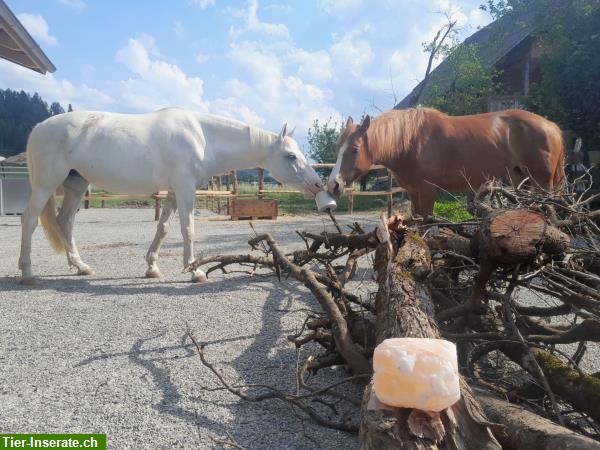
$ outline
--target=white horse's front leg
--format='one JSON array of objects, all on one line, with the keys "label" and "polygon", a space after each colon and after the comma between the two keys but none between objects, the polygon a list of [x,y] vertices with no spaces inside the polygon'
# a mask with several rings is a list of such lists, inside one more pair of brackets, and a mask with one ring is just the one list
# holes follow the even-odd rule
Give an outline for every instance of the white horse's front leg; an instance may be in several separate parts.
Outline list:
[{"label": "white horse's front leg", "polygon": [[145,276],[149,278],[158,278],[161,276],[158,264],[158,258],[161,245],[169,229],[171,220],[177,208],[175,193],[169,192],[166,199],[165,204],[159,219],[155,236],[151,245],[146,255],[146,260],[148,267]]},{"label": "white horse's front leg", "polygon": [[20,256],[18,264],[19,268],[22,272],[21,284],[30,285],[35,282],[31,268],[31,241],[33,233],[38,224],[39,217],[53,192],[52,190],[34,189],[27,206],[21,217],[22,228],[21,247]]},{"label": "white horse's front leg", "polygon": [[[184,268],[188,266],[193,261],[194,257],[193,247],[195,232],[193,212],[194,212],[195,194],[195,189],[192,194],[183,196],[177,193],[177,204],[179,211],[179,215],[180,219],[184,253],[183,258],[183,262]],[[202,270],[198,269],[192,272],[192,282],[203,282],[207,281],[207,276]]]}]

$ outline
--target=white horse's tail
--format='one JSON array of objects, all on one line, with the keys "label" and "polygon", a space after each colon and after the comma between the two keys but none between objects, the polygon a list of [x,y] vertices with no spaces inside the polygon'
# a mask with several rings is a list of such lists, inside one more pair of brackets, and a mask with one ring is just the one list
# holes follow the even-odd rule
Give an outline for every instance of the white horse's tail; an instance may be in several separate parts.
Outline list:
[{"label": "white horse's tail", "polygon": [[[39,218],[41,224],[48,240],[55,252],[60,253],[66,252],[63,237],[56,216],[56,206],[54,193],[52,193],[45,206]],[[36,181],[29,144],[30,140],[28,140],[26,155],[30,182],[33,192]]]},{"label": "white horse's tail", "polygon": [[56,217],[56,210],[54,193],[52,194],[44,208],[40,216],[40,221],[48,240],[52,247],[57,253],[61,253],[65,252],[65,248],[62,233],[59,227]]}]

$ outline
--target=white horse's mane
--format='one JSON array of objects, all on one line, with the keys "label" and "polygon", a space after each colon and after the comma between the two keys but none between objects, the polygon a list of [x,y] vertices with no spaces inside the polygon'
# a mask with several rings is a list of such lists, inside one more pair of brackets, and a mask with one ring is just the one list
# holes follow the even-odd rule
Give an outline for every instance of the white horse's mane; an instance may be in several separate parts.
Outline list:
[{"label": "white horse's mane", "polygon": [[201,122],[208,125],[221,126],[225,128],[229,131],[236,128],[241,131],[247,130],[248,132],[250,144],[253,148],[267,147],[273,144],[278,135],[276,133],[265,130],[252,125],[247,124],[232,118],[217,115],[207,114],[201,114]]},{"label": "white horse's mane", "polygon": [[250,125],[249,128],[250,142],[253,147],[267,147],[271,145],[278,136],[274,133],[267,131],[261,129]]}]

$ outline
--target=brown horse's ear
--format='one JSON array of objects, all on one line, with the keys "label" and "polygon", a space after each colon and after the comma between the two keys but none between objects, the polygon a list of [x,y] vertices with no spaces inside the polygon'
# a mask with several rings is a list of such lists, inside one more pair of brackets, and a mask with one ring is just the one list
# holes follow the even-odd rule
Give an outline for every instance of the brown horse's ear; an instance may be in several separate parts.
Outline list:
[{"label": "brown horse's ear", "polygon": [[352,124],[353,126],[353,120],[351,116],[348,116],[348,118],[346,122],[345,128],[347,128],[351,126]]},{"label": "brown horse's ear", "polygon": [[358,130],[359,134],[361,135],[365,133],[368,129],[370,125],[370,116],[368,115],[366,115]]}]

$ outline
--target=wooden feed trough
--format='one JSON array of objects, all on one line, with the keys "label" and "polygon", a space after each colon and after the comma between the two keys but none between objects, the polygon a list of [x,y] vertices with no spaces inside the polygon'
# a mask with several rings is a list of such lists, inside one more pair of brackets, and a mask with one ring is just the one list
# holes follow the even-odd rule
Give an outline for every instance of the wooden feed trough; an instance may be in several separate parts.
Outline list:
[{"label": "wooden feed trough", "polygon": [[232,199],[231,212],[231,220],[252,219],[252,220],[259,219],[276,219],[278,214],[278,205],[277,201],[273,200],[249,199],[243,199],[236,198]]}]

